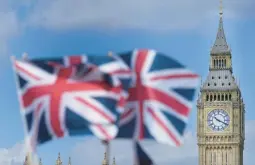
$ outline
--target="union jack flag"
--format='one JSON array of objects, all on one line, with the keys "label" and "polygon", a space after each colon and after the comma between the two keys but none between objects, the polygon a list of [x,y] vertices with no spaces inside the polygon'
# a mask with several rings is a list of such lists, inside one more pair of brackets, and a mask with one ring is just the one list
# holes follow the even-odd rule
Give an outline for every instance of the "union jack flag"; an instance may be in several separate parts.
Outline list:
[{"label": "union jack flag", "polygon": [[60,138],[66,135],[74,136],[75,135],[96,135],[99,139],[108,140],[114,138],[118,130],[117,126],[115,125],[124,109],[125,101],[128,96],[127,90],[131,79],[131,73],[129,69],[123,62],[108,56],[88,56],[82,55],[80,56],[69,56],[62,58],[41,59],[27,60],[14,60],[13,63],[17,77],[19,98],[21,105],[21,112],[24,116],[28,134],[31,144],[34,150],[36,145],[41,144],[56,138]]},{"label": "union jack flag", "polygon": [[159,142],[177,146],[181,145],[183,138],[184,131],[186,126],[189,114],[192,107],[192,103],[195,92],[199,82],[199,78],[197,74],[193,73],[177,61],[168,56],[153,50],[137,50],[127,53],[119,54],[119,57],[130,67],[131,71],[135,73],[135,77],[133,77],[129,91],[129,96],[125,111],[121,117],[119,125],[120,126],[117,138],[133,138],[137,141],[144,139],[154,139]]}]

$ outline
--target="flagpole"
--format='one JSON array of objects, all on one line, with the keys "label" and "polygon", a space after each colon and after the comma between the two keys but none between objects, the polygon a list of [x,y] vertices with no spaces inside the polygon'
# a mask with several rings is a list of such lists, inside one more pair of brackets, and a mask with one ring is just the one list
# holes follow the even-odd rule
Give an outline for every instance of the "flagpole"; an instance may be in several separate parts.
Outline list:
[{"label": "flagpole", "polygon": [[[19,96],[18,89],[18,83],[17,76],[14,74],[14,78],[17,94],[20,111],[20,113],[22,120],[24,132],[24,137],[25,145],[27,152],[27,156],[26,154],[28,162],[29,165],[33,165],[34,161],[32,161],[32,151],[30,143],[30,141],[27,128],[28,128],[24,118],[22,114],[22,110],[23,108],[20,95]],[[13,70],[13,74],[14,72],[15,74],[15,66],[14,68],[15,62],[15,58],[16,60],[15,56],[12,56],[10,57]],[[22,58],[24,60],[26,60],[28,56],[27,53],[23,53]],[[38,165],[38,163],[36,160],[36,165]]]},{"label": "flagpole", "polygon": [[[26,128],[28,128],[23,116],[22,115],[21,113],[22,120],[23,118],[23,123],[25,127],[25,132],[26,142],[26,147],[28,151],[28,157],[29,165],[35,164],[34,163],[32,155],[33,151],[32,152],[31,140],[28,134],[28,130]],[[22,55],[22,60],[26,61],[27,59],[28,61],[28,55],[25,51]],[[38,162],[36,162],[36,165],[38,165]],[[20,104],[21,106],[21,102],[20,100]],[[16,82],[17,84],[17,81]]]},{"label": "flagpole", "polygon": [[[106,154],[107,164],[110,165],[110,140],[104,140],[102,141],[105,146],[105,150]],[[108,51],[108,56],[113,58],[117,58],[113,55],[113,52],[112,51]]]},{"label": "flagpole", "polygon": [[107,159],[108,165],[110,165],[110,143],[111,142],[107,141],[106,146],[107,155]]},{"label": "flagpole", "polygon": [[[107,159],[107,164],[110,165],[110,141],[108,140],[104,140],[103,142],[105,146],[105,150]],[[108,51],[108,55],[109,57],[113,57],[113,52],[112,51]]]}]

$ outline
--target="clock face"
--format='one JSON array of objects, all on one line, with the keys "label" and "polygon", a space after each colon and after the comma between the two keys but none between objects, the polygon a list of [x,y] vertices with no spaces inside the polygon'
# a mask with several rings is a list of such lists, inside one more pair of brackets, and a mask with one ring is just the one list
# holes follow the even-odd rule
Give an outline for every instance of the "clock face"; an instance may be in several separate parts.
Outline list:
[{"label": "clock face", "polygon": [[230,118],[228,114],[225,110],[219,109],[214,109],[216,110],[212,110],[208,115],[208,126],[214,131],[222,131],[227,127],[228,127],[230,119]]}]

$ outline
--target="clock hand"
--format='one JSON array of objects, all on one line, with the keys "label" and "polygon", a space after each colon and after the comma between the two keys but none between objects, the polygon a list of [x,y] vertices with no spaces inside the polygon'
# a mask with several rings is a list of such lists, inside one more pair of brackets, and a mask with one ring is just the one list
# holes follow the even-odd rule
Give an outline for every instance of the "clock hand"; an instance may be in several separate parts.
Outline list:
[{"label": "clock hand", "polygon": [[223,124],[228,125],[227,123],[223,122],[222,121]]},{"label": "clock hand", "polygon": [[222,122],[222,121],[215,117],[214,117],[218,122]]},{"label": "clock hand", "polygon": [[215,117],[214,117],[217,121],[222,123],[226,125],[228,125],[228,124],[222,121]]}]

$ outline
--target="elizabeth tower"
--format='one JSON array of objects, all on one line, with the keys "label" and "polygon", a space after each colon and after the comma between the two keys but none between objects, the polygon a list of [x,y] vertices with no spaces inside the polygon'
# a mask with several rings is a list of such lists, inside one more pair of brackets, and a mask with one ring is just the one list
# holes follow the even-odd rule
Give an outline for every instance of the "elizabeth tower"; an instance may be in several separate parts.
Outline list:
[{"label": "elizabeth tower", "polygon": [[215,42],[210,52],[210,63],[208,76],[201,86],[200,93],[197,103],[197,135],[199,151],[199,165],[243,165],[243,154],[245,134],[245,124],[244,120],[245,109],[239,86],[233,75],[232,66],[231,51],[227,43],[223,27],[223,13],[220,9],[220,14],[218,30]]}]

